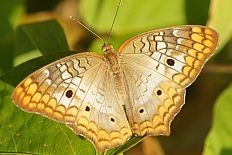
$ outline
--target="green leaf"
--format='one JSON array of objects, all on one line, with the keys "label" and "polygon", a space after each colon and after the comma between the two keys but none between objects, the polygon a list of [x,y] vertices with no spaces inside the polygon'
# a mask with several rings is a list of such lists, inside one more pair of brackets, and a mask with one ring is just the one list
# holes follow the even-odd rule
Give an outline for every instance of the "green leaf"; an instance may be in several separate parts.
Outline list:
[{"label": "green leaf", "polygon": [[[122,0],[122,1],[114,26],[113,30],[113,34],[119,36],[132,33],[146,31],[154,29],[159,28],[170,26],[188,24],[196,24],[205,25],[208,17],[209,0],[196,0],[192,1],[180,0],[168,0],[164,1],[156,0]],[[81,12],[81,16],[88,26],[93,28],[98,32],[104,33],[109,31],[111,25],[117,8],[118,6],[119,0],[112,1],[102,0],[86,0],[81,2],[80,8]]]},{"label": "green leaf", "polygon": [[209,26],[216,29],[219,34],[219,40],[220,38],[219,46],[219,50],[222,49],[231,38],[232,34],[232,14],[230,13],[231,11],[232,1],[230,0],[212,0],[211,9],[210,19],[208,23]]},{"label": "green leaf", "polygon": [[105,155],[117,155],[124,152],[128,150],[143,140],[143,138],[135,136],[134,136],[129,140],[124,144],[125,145],[120,146],[117,148],[112,149],[108,151],[107,152]]},{"label": "green leaf", "polygon": [[0,10],[0,24],[1,22],[0,29],[0,37],[1,35],[0,44],[0,76],[6,71],[12,67],[13,65],[13,32],[15,25],[17,25],[19,17],[22,15],[23,6],[22,5],[23,0],[3,0],[1,1]]},{"label": "green leaf", "polygon": [[[166,0],[164,5],[164,2],[159,0],[143,0],[145,1],[137,0],[123,0],[119,10],[115,24],[113,30],[113,34],[119,35],[137,32],[152,29],[163,26],[178,25],[186,23],[186,15],[184,14],[185,10],[185,0]],[[109,30],[112,22],[118,5],[118,0],[113,1],[93,0],[95,1],[90,0],[82,1],[80,8],[82,17],[89,27],[93,27],[96,32],[106,33]]]},{"label": "green leaf", "polygon": [[12,103],[11,98],[11,93],[13,88],[4,82],[0,81],[0,136],[0,154],[14,154],[18,153],[23,154],[55,154],[59,155],[70,154],[81,154],[86,155],[95,154],[95,150],[93,146],[87,141],[80,137],[76,135],[68,128],[63,124],[53,121],[38,115],[24,112],[18,108]]},{"label": "green leaf", "polygon": [[15,42],[16,50],[15,48],[16,54],[33,50],[34,49],[39,49],[40,52],[44,55],[60,52],[68,51],[69,49],[67,41],[64,32],[62,28],[58,22],[54,20],[50,20],[48,21],[38,22],[36,23],[23,25],[19,26],[16,32],[16,44]]},{"label": "green leaf", "polygon": [[215,105],[213,115],[214,113],[213,124],[213,125],[205,143],[204,151],[203,155],[231,155],[232,153],[232,125],[231,121],[232,115],[231,109],[232,111],[232,83],[218,98]]},{"label": "green leaf", "polygon": [[194,25],[205,25],[208,19],[208,15],[210,3],[211,0],[185,0],[185,12],[187,20],[187,24]]}]

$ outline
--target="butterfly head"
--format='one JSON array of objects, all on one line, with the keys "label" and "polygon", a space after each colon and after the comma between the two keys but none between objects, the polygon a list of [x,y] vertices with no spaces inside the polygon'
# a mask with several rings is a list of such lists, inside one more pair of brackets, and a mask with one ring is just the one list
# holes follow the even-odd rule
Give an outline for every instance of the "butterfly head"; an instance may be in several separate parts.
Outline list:
[{"label": "butterfly head", "polygon": [[113,46],[109,43],[104,43],[104,46],[103,44],[102,49],[104,53],[113,52],[114,50]]}]

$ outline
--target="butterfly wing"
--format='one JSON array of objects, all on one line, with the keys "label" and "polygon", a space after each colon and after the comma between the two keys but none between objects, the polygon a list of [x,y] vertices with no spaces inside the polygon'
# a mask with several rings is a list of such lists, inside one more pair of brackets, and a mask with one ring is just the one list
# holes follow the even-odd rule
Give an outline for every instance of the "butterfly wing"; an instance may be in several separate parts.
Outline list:
[{"label": "butterfly wing", "polygon": [[101,55],[99,55],[92,53],[87,52],[79,54],[66,57],[48,65],[36,71],[23,80],[15,89],[12,95],[12,97],[17,106],[28,112],[34,112],[55,120],[65,123],[78,134],[82,135],[92,142],[98,151],[102,152],[106,149],[111,148],[124,143],[131,135],[131,131],[121,104],[116,95],[114,95],[115,91],[114,87],[111,83],[108,71],[104,68],[105,64]]},{"label": "butterfly wing", "polygon": [[132,132],[140,136],[149,135],[161,135],[159,134],[169,135],[170,132],[169,125],[173,118],[180,110],[184,103],[185,91],[186,87],[192,83],[196,78],[207,60],[214,52],[217,46],[218,40],[218,36],[216,32],[208,27],[198,26],[182,26],[152,31],[139,35],[125,42],[119,49],[119,56],[127,85],[130,99],[126,105],[126,111]]}]

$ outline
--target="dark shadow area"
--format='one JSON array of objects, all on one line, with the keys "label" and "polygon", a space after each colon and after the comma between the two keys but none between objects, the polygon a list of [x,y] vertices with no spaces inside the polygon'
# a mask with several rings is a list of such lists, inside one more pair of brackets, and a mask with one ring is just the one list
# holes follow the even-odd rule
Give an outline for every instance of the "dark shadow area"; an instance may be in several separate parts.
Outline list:
[{"label": "dark shadow area", "polygon": [[32,0],[26,0],[26,12],[29,13],[41,11],[51,10],[62,0],[48,0],[50,1],[44,0],[38,0],[40,1]]},{"label": "dark shadow area", "polygon": [[205,25],[207,21],[208,17],[209,8],[210,2],[210,0],[187,0],[185,1],[186,5],[185,3],[186,11],[186,16],[187,22],[188,24]]},{"label": "dark shadow area", "polygon": [[221,155],[232,155],[232,149],[223,149],[220,154]]}]

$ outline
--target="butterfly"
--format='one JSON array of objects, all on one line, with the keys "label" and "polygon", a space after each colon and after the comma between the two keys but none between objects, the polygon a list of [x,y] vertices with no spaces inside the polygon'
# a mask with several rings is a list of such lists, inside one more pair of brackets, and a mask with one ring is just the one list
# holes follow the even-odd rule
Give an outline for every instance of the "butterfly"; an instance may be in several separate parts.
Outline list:
[{"label": "butterfly", "polygon": [[25,111],[37,113],[54,120],[64,123],[73,130],[76,134],[81,135],[93,143],[98,152],[103,152],[108,149],[116,147],[123,144],[129,140],[132,135],[143,136],[170,135],[170,124],[185,102],[185,93],[188,86],[195,81],[205,63],[214,53],[217,47],[218,41],[218,33],[209,27],[193,25],[173,27],[146,32],[131,38],[123,43],[118,50],[115,50],[111,44],[105,43],[102,48],[103,52],[102,55],[89,52],[78,53],[58,60],[45,66],[31,74],[18,84],[13,93],[12,98],[16,105]]}]

